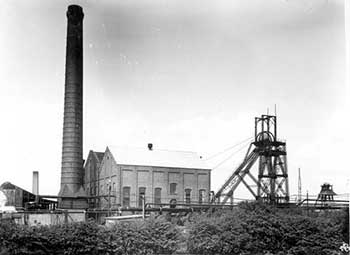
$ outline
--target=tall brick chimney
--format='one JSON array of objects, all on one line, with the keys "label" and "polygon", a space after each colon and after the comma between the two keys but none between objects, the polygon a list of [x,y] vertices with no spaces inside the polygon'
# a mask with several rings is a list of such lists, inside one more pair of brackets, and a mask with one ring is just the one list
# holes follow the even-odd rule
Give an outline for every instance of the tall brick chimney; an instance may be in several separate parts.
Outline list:
[{"label": "tall brick chimney", "polygon": [[83,187],[83,100],[83,19],[84,15],[81,7],[77,5],[69,5],[67,13],[67,18],[68,22],[67,29],[66,56],[65,81],[64,116],[62,152],[61,175],[61,185],[59,194],[58,207],[68,209],[81,209],[87,207],[87,201],[83,197],[86,195]]}]

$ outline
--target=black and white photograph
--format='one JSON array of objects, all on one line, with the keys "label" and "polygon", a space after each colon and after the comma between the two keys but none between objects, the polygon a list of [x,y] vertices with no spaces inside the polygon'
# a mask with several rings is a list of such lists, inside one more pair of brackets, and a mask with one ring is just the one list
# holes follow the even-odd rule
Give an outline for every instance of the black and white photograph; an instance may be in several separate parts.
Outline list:
[{"label": "black and white photograph", "polygon": [[350,172],[349,167],[350,123],[350,0],[57,0],[1,0],[0,5],[0,111],[1,115],[0,136],[0,255],[25,254],[68,254],[145,255],[151,254],[226,255],[350,255],[349,216]]}]

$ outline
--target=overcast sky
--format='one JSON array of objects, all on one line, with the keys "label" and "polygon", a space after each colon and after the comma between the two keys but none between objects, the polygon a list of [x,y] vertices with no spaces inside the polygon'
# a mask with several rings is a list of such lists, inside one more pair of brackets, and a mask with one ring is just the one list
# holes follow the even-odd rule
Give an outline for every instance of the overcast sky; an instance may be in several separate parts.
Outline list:
[{"label": "overcast sky", "polygon": [[[84,23],[84,156],[91,150],[103,151],[107,145],[144,147],[151,141],[155,148],[196,151],[205,158],[254,135],[254,118],[277,106],[279,138],[287,141],[290,194],[297,194],[297,168],[302,168],[303,192],[318,193],[323,182],[331,182],[336,193],[345,193],[349,181],[348,168],[349,124],[346,106],[344,5],[342,0],[244,0],[226,1],[188,0],[166,1],[162,0],[124,1],[120,0],[70,1],[8,0],[3,2],[0,11],[0,47],[2,51],[0,66],[1,87],[0,94],[1,123],[0,127],[1,155],[0,183],[8,181],[31,191],[32,171],[40,171],[40,194],[57,194],[59,189],[63,115],[66,25],[66,9],[69,4],[76,3],[82,6],[85,14]],[[212,189],[217,190],[243,158],[245,148],[212,171]],[[229,156],[234,149],[207,162],[213,167]]]}]

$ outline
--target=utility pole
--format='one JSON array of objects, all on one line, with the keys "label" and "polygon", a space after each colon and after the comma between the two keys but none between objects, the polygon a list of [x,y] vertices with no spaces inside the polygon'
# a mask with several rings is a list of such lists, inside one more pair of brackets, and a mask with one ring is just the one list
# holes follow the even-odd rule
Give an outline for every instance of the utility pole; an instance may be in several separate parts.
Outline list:
[{"label": "utility pole", "polygon": [[144,220],[145,218],[145,195],[142,195],[142,216]]},{"label": "utility pole", "polygon": [[302,193],[301,180],[300,167],[298,170],[298,203],[300,203],[302,199],[301,197]]},{"label": "utility pole", "polygon": [[111,181],[109,178],[108,183],[108,217],[110,216],[111,206]]},{"label": "utility pole", "polygon": [[307,216],[309,216],[309,197],[308,190],[306,195],[307,205]]}]

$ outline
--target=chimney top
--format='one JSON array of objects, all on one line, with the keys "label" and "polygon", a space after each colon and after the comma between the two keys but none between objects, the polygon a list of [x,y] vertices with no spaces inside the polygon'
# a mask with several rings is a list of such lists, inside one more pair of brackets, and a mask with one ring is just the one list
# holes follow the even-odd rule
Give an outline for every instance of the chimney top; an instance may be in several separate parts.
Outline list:
[{"label": "chimney top", "polygon": [[66,15],[67,15],[68,20],[72,22],[75,26],[76,25],[82,21],[84,16],[83,10],[81,6],[77,5],[69,5],[68,8]]},{"label": "chimney top", "polygon": [[148,148],[149,150],[153,150],[153,144],[152,143],[148,143]]},{"label": "chimney top", "polygon": [[82,13],[83,11],[82,7],[78,5],[76,5],[72,4],[74,5],[69,5],[68,7],[68,11]]}]

